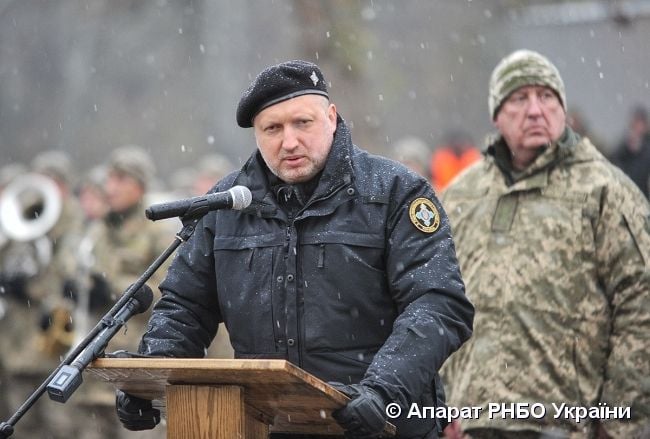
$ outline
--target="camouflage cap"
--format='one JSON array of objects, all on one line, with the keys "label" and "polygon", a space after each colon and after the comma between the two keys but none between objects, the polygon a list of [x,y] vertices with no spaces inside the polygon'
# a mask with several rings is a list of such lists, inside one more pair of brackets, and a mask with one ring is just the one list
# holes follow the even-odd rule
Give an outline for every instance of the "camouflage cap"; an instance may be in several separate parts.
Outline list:
[{"label": "camouflage cap", "polygon": [[564,83],[557,68],[545,56],[530,50],[517,50],[501,60],[492,73],[489,84],[489,96],[488,100],[490,115],[494,121],[504,100],[514,91],[524,86],[531,85],[540,85],[548,87],[556,92],[565,110],[567,106]]},{"label": "camouflage cap", "polygon": [[70,184],[73,177],[72,163],[69,157],[65,152],[57,150],[50,150],[38,154],[31,162],[31,167],[33,171],[47,176],[59,182]]},{"label": "camouflage cap", "polygon": [[152,158],[142,147],[135,145],[124,145],[114,150],[111,154],[109,161],[109,169],[119,171],[129,175],[137,180],[146,188],[148,184],[152,182],[155,172],[155,167]]}]

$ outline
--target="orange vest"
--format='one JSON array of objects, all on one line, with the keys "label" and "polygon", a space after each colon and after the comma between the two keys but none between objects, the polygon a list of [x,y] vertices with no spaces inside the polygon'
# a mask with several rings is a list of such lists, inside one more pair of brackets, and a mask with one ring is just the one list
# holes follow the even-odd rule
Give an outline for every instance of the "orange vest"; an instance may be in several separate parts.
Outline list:
[{"label": "orange vest", "polygon": [[480,158],[480,153],[478,149],[474,147],[469,148],[459,156],[449,147],[443,147],[436,150],[432,155],[430,165],[432,184],[437,192],[441,192],[459,172]]}]

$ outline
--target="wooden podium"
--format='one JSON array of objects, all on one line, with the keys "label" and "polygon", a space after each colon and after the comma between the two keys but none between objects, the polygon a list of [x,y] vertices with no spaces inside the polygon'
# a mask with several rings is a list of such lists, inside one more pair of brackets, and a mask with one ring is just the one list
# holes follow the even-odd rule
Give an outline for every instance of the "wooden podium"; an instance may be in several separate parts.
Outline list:
[{"label": "wooden podium", "polygon": [[[250,439],[268,438],[269,432],[304,433],[327,435],[342,435],[343,431],[331,416],[331,412],[347,403],[348,398],[324,382],[284,360],[240,360],[153,358],[102,358],[94,361],[87,370],[93,376],[107,382],[135,396],[163,401],[166,405],[167,439],[231,439],[235,438]],[[387,423],[385,438],[395,435],[395,427]]]}]

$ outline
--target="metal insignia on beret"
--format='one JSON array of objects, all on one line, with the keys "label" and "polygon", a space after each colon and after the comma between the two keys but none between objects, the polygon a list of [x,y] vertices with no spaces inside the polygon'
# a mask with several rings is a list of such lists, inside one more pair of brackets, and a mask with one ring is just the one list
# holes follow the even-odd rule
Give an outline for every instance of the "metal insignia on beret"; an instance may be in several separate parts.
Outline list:
[{"label": "metal insignia on beret", "polygon": [[315,71],[313,71],[310,77],[315,87],[318,84],[319,80],[319,79]]},{"label": "metal insignia on beret", "polygon": [[440,223],[440,216],[437,209],[431,200],[424,198],[418,198],[411,202],[409,209],[409,216],[411,221],[416,228],[425,233],[432,233],[439,229]]}]

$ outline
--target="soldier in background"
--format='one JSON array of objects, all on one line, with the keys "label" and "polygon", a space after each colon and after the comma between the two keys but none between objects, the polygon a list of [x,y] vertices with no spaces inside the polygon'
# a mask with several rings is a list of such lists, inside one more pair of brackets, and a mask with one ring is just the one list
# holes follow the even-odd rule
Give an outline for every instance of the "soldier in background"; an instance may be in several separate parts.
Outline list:
[{"label": "soldier in background", "polygon": [[[140,276],[175,238],[167,226],[160,222],[146,220],[144,200],[154,176],[155,170],[152,158],[143,148],[133,145],[126,145],[114,150],[109,158],[104,189],[109,209],[103,219],[94,223],[89,233],[93,246],[92,256],[94,260],[92,271],[91,297],[95,303],[101,303],[102,294],[109,299],[103,307],[90,307],[96,323],[112,303]],[[94,414],[93,419],[87,419],[87,436],[96,434],[97,438],[124,435],[127,431],[120,427],[114,412],[114,388],[106,383],[93,382],[82,385],[80,400],[90,414]],[[135,351],[148,319],[149,311],[131,318],[124,329],[120,330],[107,347],[106,351],[124,350]],[[155,292],[167,268],[162,266],[147,283]],[[132,439],[140,437],[157,438],[165,436],[165,429],[159,431],[125,436]]]},{"label": "soldier in background", "polygon": [[[650,421],[650,205],[632,181],[603,157],[587,138],[579,136],[567,125],[565,88],[559,72],[549,60],[536,52],[521,50],[503,58],[491,75],[489,94],[490,115],[500,134],[489,145],[483,159],[464,172],[445,192],[443,201],[450,218],[467,293],[477,310],[473,338],[452,357],[445,370],[450,407],[483,407],[483,417],[462,420],[464,430],[474,438],[596,437],[636,438]],[[631,419],[571,419],[570,413],[555,419],[553,403],[570,407],[630,407]],[[512,403],[543,404],[547,410],[544,418],[487,416],[489,403]],[[458,423],[447,430],[448,436],[459,437]]]},{"label": "soldier in background", "polygon": [[[155,172],[153,161],[147,152],[139,146],[127,145],[117,149],[110,155],[105,186],[105,190],[109,209],[103,220],[93,232],[96,263],[94,271],[101,276],[108,286],[111,301],[115,301],[150,265],[172,241],[174,237],[162,223],[149,221],[144,214],[145,208],[144,199]],[[129,344],[127,339],[120,339],[127,344],[124,348],[135,349],[140,335],[133,334],[134,344]],[[161,275],[152,278],[148,283],[155,288]]]},{"label": "soldier in background", "polygon": [[[72,345],[74,335],[72,317],[73,301],[65,287],[74,259],[73,244],[80,225],[80,213],[70,189],[73,172],[69,158],[61,151],[46,151],[33,159],[30,170],[53,180],[47,184],[55,188],[41,200],[36,196],[34,206],[28,203],[25,207],[36,212],[47,209],[49,205],[61,202],[60,214],[51,227],[38,232],[39,236],[34,236],[24,242],[10,241],[2,254],[1,260],[3,285],[5,304],[4,316],[0,321],[0,351],[7,370],[6,389],[2,395],[11,412],[15,411],[58,365],[62,356]],[[16,437],[68,438],[76,435],[76,421],[70,406],[60,406],[42,397],[25,415],[16,426]],[[18,183],[17,176],[11,183]],[[42,183],[34,180],[36,186]],[[5,189],[2,196],[8,196]]]}]

